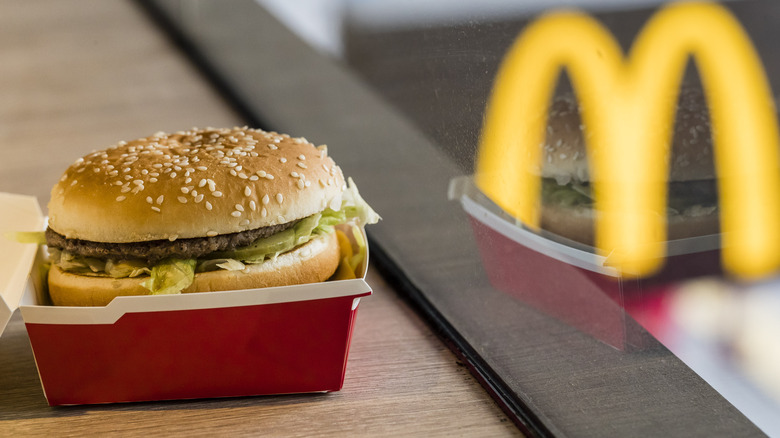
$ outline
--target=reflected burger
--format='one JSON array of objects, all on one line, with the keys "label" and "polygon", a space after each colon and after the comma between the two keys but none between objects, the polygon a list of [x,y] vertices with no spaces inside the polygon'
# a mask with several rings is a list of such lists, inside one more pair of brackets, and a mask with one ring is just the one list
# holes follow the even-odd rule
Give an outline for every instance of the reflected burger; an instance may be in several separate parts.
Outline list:
[{"label": "reflected burger", "polygon": [[[699,90],[684,88],[681,92],[673,134],[671,151],[667,209],[668,240],[719,233],[717,183],[713,163],[710,125],[704,98]],[[542,180],[542,207],[541,228],[571,240],[590,245],[594,242],[594,218],[596,213],[590,187],[591,175],[589,171],[582,126],[576,101],[572,96],[557,97],[552,104],[543,155]]]}]

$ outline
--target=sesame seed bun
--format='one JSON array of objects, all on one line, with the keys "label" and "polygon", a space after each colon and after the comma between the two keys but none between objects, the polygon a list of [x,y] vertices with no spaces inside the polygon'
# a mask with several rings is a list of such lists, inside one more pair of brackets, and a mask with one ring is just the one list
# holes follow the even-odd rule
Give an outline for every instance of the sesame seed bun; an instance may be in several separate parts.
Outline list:
[{"label": "sesame seed bun", "polygon": [[[281,254],[275,259],[259,264],[248,265],[244,270],[236,271],[221,270],[197,273],[192,284],[181,292],[183,293],[237,290],[319,282],[324,281],[333,275],[339,262],[339,246],[335,234],[329,234],[311,240],[305,244],[291,251]],[[48,280],[50,296],[53,304],[63,306],[105,306],[118,296],[148,295],[149,291],[142,286],[140,278],[119,278],[83,276],[62,271],[56,264],[50,268]]]},{"label": "sesame seed bun", "polygon": [[69,167],[52,190],[49,206],[49,227],[69,239],[118,243],[213,236],[287,223],[321,211],[329,205],[340,205],[344,179],[340,169],[327,154],[325,147],[317,148],[303,138],[251,129],[235,128],[194,130],[167,135],[163,133],[129,142],[121,142],[113,147],[86,155]]},{"label": "sesame seed bun", "polygon": [[[88,154],[69,167],[52,190],[49,212],[48,246],[57,249],[49,277],[49,292],[54,305],[106,305],[116,296],[150,294],[142,284],[147,275],[130,278],[111,278],[99,263],[128,261],[149,270],[168,259],[195,260],[230,258],[233,251],[270,240],[280,233],[294,230],[298,221],[330,208],[340,211],[345,184],[341,170],[327,154],[326,146],[317,147],[302,138],[245,128],[219,129],[207,128],[169,134],[160,133]],[[334,233],[314,233],[309,241],[259,263],[247,263],[243,270],[218,270],[195,273],[193,283],[181,292],[201,292],[257,288],[324,281],[334,274],[339,264],[339,243]],[[91,269],[101,275],[81,275],[59,257],[64,255],[92,261]]]},{"label": "sesame seed bun", "polygon": [[[686,87],[681,89],[672,142],[672,158],[669,163],[670,167],[669,181],[711,180],[715,178],[710,131],[710,124],[705,100],[700,90]],[[565,95],[555,99],[551,106],[543,158],[542,178],[553,178],[564,181],[573,180],[583,182],[590,181],[591,176],[589,171],[582,124],[576,99],[573,95]]]},{"label": "sesame seed bun", "polygon": [[[678,187],[695,184],[714,187],[715,174],[711,147],[710,126],[705,100],[700,90],[685,87],[681,91],[673,134],[669,176],[669,182]],[[543,158],[542,177],[554,180],[562,186],[571,182],[588,184],[591,180],[588,164],[584,135],[576,98],[570,95],[557,97],[551,106]],[[541,227],[548,232],[588,245],[594,245],[594,219],[597,213],[590,205],[567,206],[548,201],[543,203],[541,215]],[[719,233],[719,218],[717,208],[693,204],[679,211],[670,208],[667,217],[667,239],[672,240]]]}]

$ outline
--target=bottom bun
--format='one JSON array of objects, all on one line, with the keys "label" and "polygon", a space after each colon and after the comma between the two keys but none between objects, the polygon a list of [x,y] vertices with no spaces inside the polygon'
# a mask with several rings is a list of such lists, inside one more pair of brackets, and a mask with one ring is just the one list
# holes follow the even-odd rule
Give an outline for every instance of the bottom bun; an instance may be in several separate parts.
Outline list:
[{"label": "bottom bun", "polygon": [[[237,290],[321,282],[331,277],[338,267],[340,256],[339,246],[335,232],[314,239],[295,249],[279,255],[276,259],[259,264],[247,264],[245,269],[240,271],[219,270],[197,273],[192,284],[182,292],[185,293]],[[55,266],[51,266],[48,278],[50,296],[53,304],[61,306],[105,306],[117,296],[148,295],[149,291],[140,284],[144,277],[115,279],[107,277],[94,277],[68,273]]]},{"label": "bottom bun", "polygon": [[[592,208],[582,207],[569,208],[544,204],[542,209],[541,228],[549,232],[574,241],[588,245],[593,246],[595,241],[594,230],[594,220],[595,212]],[[719,216],[717,210],[712,212],[689,215],[673,214],[667,217],[667,240],[675,240],[720,233]]]}]

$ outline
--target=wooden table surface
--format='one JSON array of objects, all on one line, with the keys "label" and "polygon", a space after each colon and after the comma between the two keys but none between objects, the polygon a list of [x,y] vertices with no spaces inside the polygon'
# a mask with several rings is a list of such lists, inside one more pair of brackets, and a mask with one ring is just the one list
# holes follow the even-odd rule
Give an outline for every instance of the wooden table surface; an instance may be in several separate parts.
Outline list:
[{"label": "wooden table surface", "polygon": [[[375,295],[361,301],[343,391],[328,394],[249,397],[242,398],[49,408],[41,391],[29,342],[18,311],[0,338],[0,436],[138,434],[311,436],[316,435],[425,436],[514,436],[520,433],[456,358],[372,268],[367,276]],[[122,140],[197,126],[230,126],[245,123],[135,5],[120,1],[42,1],[4,0],[0,8],[0,191],[35,195],[44,207],[48,201],[48,192],[63,170],[79,156]]]}]

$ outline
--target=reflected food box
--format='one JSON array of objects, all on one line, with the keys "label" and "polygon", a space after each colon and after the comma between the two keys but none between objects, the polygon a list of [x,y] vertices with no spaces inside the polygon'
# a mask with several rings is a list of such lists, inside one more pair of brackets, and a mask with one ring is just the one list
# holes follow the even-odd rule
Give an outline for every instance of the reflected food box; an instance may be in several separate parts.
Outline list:
[{"label": "reflected food box", "polygon": [[615,348],[628,351],[642,350],[653,344],[648,331],[653,332],[654,310],[664,298],[667,290],[683,279],[720,274],[720,241],[716,234],[667,242],[667,259],[661,271],[651,277],[639,278],[626,275],[610,264],[609,257],[598,255],[592,247],[575,242],[545,231],[535,232],[520,224],[491,201],[475,186],[470,175],[452,180],[449,189],[449,198],[460,202],[470,221],[488,279],[495,288],[514,297],[522,302]]}]

